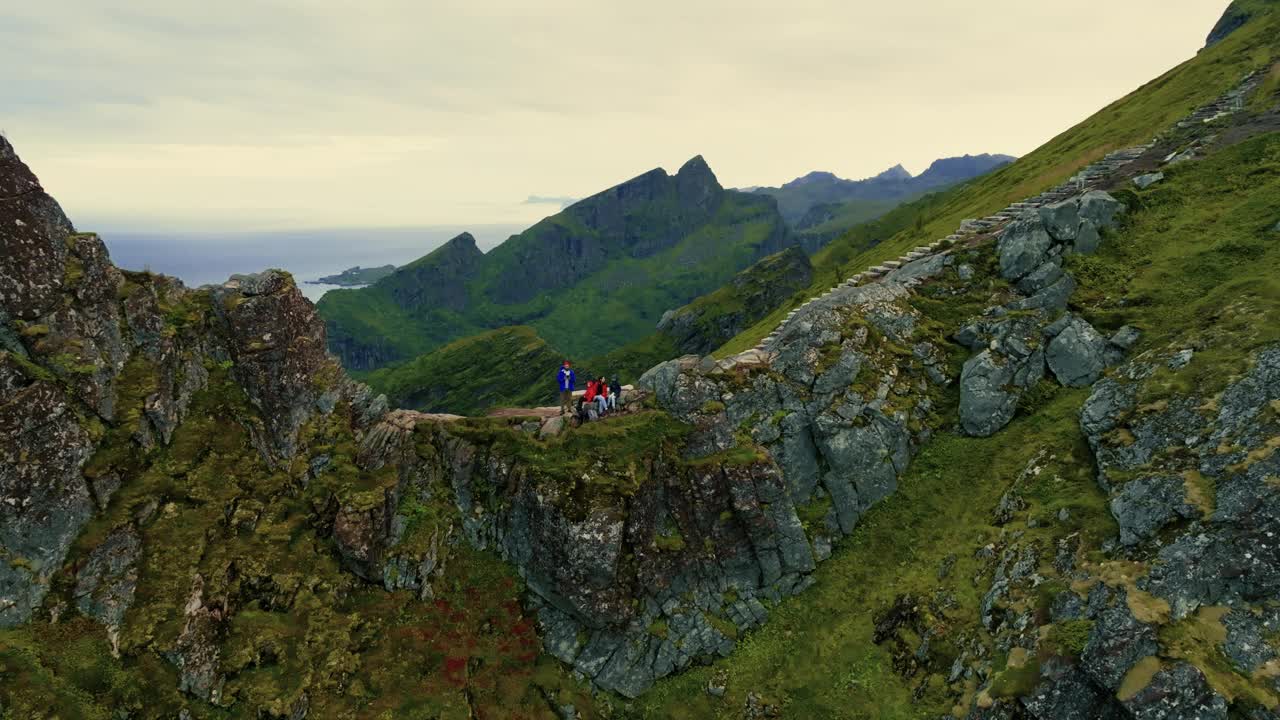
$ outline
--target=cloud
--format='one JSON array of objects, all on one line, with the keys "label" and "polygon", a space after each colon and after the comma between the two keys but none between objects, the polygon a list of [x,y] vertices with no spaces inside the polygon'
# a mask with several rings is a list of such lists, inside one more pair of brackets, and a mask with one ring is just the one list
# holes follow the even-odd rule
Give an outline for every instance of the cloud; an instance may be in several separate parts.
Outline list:
[{"label": "cloud", "polygon": [[[973,152],[1024,153],[1195,52],[1221,8],[1201,0],[1086,0],[1058,5],[1009,0],[967,3],[944,0],[797,0],[784,6],[761,0],[590,2],[586,0],[366,0],[357,10],[326,0],[275,0],[214,4],[182,0],[52,0],[9,4],[0,9],[0,122],[19,151],[81,225],[106,218],[183,226],[348,226],[533,222],[547,203],[520,202],[535,187],[554,187],[581,198],[658,165],[673,166],[702,153],[725,185],[775,185],[817,168],[861,178],[897,163],[922,168],[936,157]],[[1156,17],[1161,28],[1135,44],[1131,32]]]},{"label": "cloud", "polygon": [[559,196],[551,196],[529,195],[524,202],[526,204],[544,204],[557,205],[562,208],[567,207],[577,202],[578,198]]}]

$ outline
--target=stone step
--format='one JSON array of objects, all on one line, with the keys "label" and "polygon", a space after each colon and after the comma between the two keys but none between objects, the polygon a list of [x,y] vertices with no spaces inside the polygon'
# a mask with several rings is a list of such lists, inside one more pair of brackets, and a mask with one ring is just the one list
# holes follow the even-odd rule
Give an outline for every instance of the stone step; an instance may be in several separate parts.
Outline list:
[{"label": "stone step", "polygon": [[918,246],[914,248],[913,252],[922,253],[926,253],[931,250],[932,246],[925,245],[927,246]]},{"label": "stone step", "polygon": [[882,264],[885,266],[892,269],[898,269],[903,263],[899,260],[893,260],[889,261],[886,261]]},{"label": "stone step", "polygon": [[874,278],[882,276],[888,272],[889,272],[890,268],[880,265],[882,266],[875,266],[871,268],[867,271],[870,277]]}]

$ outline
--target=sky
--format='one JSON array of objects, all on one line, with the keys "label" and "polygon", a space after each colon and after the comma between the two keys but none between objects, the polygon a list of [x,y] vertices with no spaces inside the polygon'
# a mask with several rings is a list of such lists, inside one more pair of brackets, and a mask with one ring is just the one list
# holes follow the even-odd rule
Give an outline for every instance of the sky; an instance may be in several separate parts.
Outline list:
[{"label": "sky", "polygon": [[725,186],[776,185],[815,169],[861,179],[898,163],[917,173],[936,157],[988,151],[1021,155],[1197,52],[1227,0],[1076,0],[1064,4],[1011,0],[675,0],[462,0],[418,0],[195,2],[184,0],[45,0],[0,6],[0,128],[80,228],[191,231],[533,223],[564,205],[658,166],[674,172],[690,156],[702,154]]}]

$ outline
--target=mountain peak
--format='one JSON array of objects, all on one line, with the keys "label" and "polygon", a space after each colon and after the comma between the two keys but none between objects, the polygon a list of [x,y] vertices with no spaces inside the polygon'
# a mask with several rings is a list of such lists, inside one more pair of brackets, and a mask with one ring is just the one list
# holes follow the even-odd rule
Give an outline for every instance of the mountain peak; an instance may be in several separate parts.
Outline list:
[{"label": "mountain peak", "polygon": [[1252,13],[1247,9],[1237,0],[1232,2],[1215,25],[1206,39],[1204,49],[1213,46],[1246,24],[1252,17]]},{"label": "mountain peak", "polygon": [[902,164],[898,164],[875,176],[874,179],[887,180],[910,180],[913,176]]},{"label": "mountain peak", "polygon": [[796,178],[782,185],[783,188],[796,187],[815,183],[832,182],[837,182],[841,180],[837,175],[827,171],[812,171],[804,175]]},{"label": "mountain peak", "polygon": [[684,202],[707,209],[714,205],[723,190],[712,170],[701,155],[696,155],[681,166],[675,177],[678,193]]},{"label": "mountain peak", "polygon": [[693,180],[697,180],[707,184],[713,184],[718,188],[719,186],[718,181],[705,159],[700,155],[695,155],[681,166],[676,175],[677,179]]},{"label": "mountain peak", "polygon": [[446,242],[445,246],[451,249],[464,250],[478,250],[474,236],[468,232],[464,231]]}]

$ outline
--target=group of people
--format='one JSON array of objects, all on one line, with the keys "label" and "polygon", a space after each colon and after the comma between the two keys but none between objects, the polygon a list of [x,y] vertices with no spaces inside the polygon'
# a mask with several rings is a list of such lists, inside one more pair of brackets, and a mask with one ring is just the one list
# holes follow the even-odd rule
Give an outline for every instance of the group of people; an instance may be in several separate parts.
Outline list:
[{"label": "group of people", "polygon": [[596,379],[588,380],[584,394],[579,399],[575,410],[573,400],[573,394],[576,389],[576,376],[570,362],[566,359],[556,375],[560,394],[560,407],[562,414],[575,414],[582,420],[595,419],[617,409],[622,390],[619,379],[615,377],[611,382],[603,376]]}]

